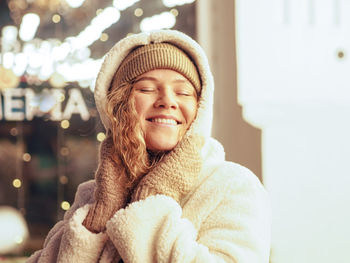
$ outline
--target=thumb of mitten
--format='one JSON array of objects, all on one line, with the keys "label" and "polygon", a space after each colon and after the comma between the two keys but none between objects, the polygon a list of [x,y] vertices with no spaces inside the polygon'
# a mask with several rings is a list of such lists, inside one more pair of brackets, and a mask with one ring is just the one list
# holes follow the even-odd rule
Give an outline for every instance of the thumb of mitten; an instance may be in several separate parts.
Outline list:
[{"label": "thumb of mitten", "polygon": [[109,136],[101,143],[100,150],[100,158],[98,168],[95,175],[96,188],[95,189],[95,201],[83,223],[84,226],[91,231],[97,233],[103,231],[106,223],[114,213],[122,207],[124,207],[127,199],[127,191],[126,187],[128,179],[122,166],[116,162],[113,156],[113,139]]}]

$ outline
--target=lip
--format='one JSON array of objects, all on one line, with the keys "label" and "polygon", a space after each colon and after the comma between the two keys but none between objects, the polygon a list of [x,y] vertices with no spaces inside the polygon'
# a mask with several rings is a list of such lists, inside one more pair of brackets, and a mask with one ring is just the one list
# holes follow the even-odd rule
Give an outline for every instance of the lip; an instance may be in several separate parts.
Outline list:
[{"label": "lip", "polygon": [[153,122],[150,120],[158,118],[163,119],[171,119],[176,121],[177,122],[177,126],[178,125],[183,123],[174,116],[170,115],[154,115],[145,119],[148,120],[146,121]]}]

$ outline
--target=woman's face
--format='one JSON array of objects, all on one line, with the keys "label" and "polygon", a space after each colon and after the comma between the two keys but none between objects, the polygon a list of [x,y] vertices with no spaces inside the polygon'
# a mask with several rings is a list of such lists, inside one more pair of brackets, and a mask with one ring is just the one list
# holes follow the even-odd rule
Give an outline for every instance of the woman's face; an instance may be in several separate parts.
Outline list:
[{"label": "woman's face", "polygon": [[135,81],[133,85],[133,91],[132,95],[134,99],[136,109],[144,136],[147,149],[157,151],[165,151],[173,149],[181,139],[191,124],[195,117],[197,112],[197,94],[192,84],[181,74],[175,71],[166,69],[157,69],[145,73],[139,76]]}]

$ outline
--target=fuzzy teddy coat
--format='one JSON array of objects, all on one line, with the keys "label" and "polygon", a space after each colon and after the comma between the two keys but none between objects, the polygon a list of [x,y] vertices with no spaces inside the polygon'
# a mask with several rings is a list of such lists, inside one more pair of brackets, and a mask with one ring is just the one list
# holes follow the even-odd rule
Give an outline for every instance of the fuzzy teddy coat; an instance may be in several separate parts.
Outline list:
[{"label": "fuzzy teddy coat", "polygon": [[46,238],[43,249],[33,254],[26,262],[83,262],[87,263],[104,262],[118,262],[121,258],[125,263],[178,262],[224,262],[247,263],[268,263],[270,250],[270,207],[268,195],[258,179],[250,170],[232,162],[225,161],[225,154],[222,145],[210,136],[211,132],[214,84],[206,56],[200,46],[192,39],[180,32],[171,30],[161,30],[148,33],[136,34],[117,43],[106,56],[96,82],[95,101],[103,123],[108,130],[110,126],[105,110],[107,92],[115,72],[122,61],[131,50],[137,46],[158,42],[172,43],[185,51],[197,66],[201,79],[202,89],[196,118],[187,132],[187,135],[202,136],[205,144],[201,150],[202,167],[198,180],[186,196],[178,202],[166,195],[152,195],[143,200],[130,203],[127,207],[116,212],[106,225],[106,232],[95,234],[87,230],[82,224],[94,200],[93,193],[96,185],[93,180],[81,184],[78,188],[74,203],[63,219],[55,225]]}]

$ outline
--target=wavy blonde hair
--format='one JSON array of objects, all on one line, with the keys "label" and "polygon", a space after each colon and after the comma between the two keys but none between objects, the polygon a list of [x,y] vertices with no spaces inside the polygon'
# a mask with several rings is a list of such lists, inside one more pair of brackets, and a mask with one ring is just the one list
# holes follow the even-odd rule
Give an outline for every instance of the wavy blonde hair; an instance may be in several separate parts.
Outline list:
[{"label": "wavy blonde hair", "polygon": [[132,83],[125,83],[118,87],[116,87],[115,81],[113,81],[109,92],[107,96],[107,115],[111,121],[112,127],[107,133],[111,133],[113,140],[115,150],[114,159],[115,161],[123,166],[130,180],[130,187],[136,181],[141,179],[142,176],[148,172],[152,165],[147,151],[143,133],[139,122],[132,93],[133,86]]}]

